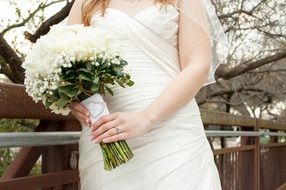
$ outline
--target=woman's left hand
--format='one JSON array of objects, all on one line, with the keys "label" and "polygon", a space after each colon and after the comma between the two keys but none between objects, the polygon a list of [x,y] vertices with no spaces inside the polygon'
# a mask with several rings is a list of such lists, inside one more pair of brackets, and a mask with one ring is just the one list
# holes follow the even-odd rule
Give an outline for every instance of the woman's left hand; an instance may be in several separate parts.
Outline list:
[{"label": "woman's left hand", "polygon": [[[139,112],[129,113],[121,112],[117,112],[109,114],[102,116],[92,124],[90,126],[90,130],[92,134],[91,136],[91,140],[97,143],[102,141],[105,143],[113,142],[121,140],[130,139],[138,137],[148,132],[152,127],[152,121],[144,111]],[[117,135],[117,128],[119,129],[119,133]]]}]

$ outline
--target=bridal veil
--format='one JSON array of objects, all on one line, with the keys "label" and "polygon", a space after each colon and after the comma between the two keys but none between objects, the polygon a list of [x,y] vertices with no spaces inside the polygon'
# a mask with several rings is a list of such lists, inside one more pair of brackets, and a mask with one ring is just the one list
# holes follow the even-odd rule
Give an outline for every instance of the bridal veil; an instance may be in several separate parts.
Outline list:
[{"label": "bridal veil", "polygon": [[208,37],[210,38],[212,47],[212,60],[211,65],[208,76],[208,81],[203,85],[207,85],[216,82],[215,77],[215,72],[218,67],[222,62],[226,62],[230,49],[230,45],[226,34],[219,20],[214,6],[210,0],[176,0],[175,5],[176,9],[180,11],[180,14],[184,14],[188,18],[190,22],[194,22],[199,25]]}]

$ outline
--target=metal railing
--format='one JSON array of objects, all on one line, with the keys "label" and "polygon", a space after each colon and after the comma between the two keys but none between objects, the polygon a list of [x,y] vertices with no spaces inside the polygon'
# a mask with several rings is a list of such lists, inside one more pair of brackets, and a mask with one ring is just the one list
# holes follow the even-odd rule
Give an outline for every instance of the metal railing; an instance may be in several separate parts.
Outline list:
[{"label": "metal railing", "polygon": [[[60,145],[77,144],[79,140],[81,132],[5,132],[0,134],[0,148],[18,147],[31,146],[43,146]],[[260,132],[238,131],[224,131],[206,130],[206,137],[233,137],[238,136],[256,137],[275,136],[286,137],[286,133],[276,132]]]},{"label": "metal railing", "polygon": [[18,147],[33,146],[45,146],[60,145],[77,144],[80,137],[80,132],[7,132],[9,133],[5,132],[4,133],[0,133],[0,148]]}]

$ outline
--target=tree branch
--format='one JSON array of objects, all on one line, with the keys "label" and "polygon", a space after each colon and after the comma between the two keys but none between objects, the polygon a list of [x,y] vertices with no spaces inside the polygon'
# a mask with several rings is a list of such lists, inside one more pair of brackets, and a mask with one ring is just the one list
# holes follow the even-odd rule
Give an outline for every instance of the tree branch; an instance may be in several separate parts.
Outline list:
[{"label": "tree branch", "polygon": [[64,0],[57,0],[59,1],[54,1],[48,4],[40,3],[37,8],[26,17],[27,18],[22,19],[22,21],[9,26],[0,33],[4,36],[4,34],[11,30],[12,29],[19,27],[22,27],[23,26],[33,18],[39,11],[44,9],[50,6],[59,2],[61,2]]},{"label": "tree branch", "polygon": [[274,55],[269,56],[256,61],[249,62],[248,64],[241,64],[236,67],[229,69],[228,69],[225,67],[220,67],[218,68],[216,73],[217,77],[227,80],[242,74],[255,69],[264,65],[286,58],[286,50],[284,50],[279,52]]},{"label": "tree branch", "polygon": [[3,58],[6,63],[9,64],[11,71],[12,74],[13,72],[13,77],[6,76],[10,78],[11,82],[12,81],[15,83],[23,83],[24,79],[24,69],[21,67],[22,61],[21,59],[15,52],[3,37],[4,36],[0,35],[0,54]]},{"label": "tree branch", "polygon": [[9,78],[12,78],[12,74],[8,64],[4,61],[2,56],[0,54],[0,66],[1,66],[0,70],[0,74],[4,74],[5,75]]},{"label": "tree branch", "polygon": [[32,34],[26,31],[24,32],[25,38],[32,42],[33,43],[35,43],[39,37],[48,33],[50,29],[50,26],[57,24],[64,20],[67,17],[74,2],[74,0],[70,2],[69,2],[57,13],[48,19],[44,22],[42,24],[35,33],[36,34]]},{"label": "tree branch", "polygon": [[200,100],[200,99],[197,100],[198,104],[202,104],[207,102],[211,100],[211,98],[218,97],[222,97],[224,95],[233,95],[234,93],[241,92],[247,92],[247,91],[263,93],[266,92],[264,89],[256,88],[252,87],[248,87],[243,86],[236,88],[224,89],[220,89],[214,92],[207,93],[206,97],[205,98]]}]

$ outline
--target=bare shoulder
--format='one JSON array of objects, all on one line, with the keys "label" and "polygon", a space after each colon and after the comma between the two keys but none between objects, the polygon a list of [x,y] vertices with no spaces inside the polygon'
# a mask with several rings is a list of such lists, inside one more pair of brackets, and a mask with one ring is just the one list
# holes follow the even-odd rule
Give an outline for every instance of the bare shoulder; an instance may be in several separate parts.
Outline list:
[{"label": "bare shoulder", "polygon": [[73,5],[69,13],[67,21],[67,25],[78,24],[83,24],[82,19],[82,5],[87,3],[91,0],[75,0]]}]

